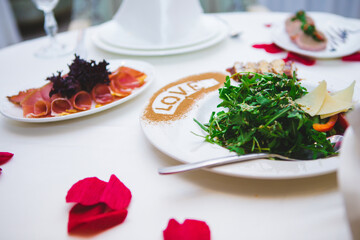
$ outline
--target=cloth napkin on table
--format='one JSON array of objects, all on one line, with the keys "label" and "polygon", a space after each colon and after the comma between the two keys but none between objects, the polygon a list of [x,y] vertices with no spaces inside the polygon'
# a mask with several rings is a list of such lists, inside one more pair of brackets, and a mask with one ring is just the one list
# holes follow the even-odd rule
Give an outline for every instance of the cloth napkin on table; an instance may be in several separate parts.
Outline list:
[{"label": "cloth napkin on table", "polygon": [[338,172],[338,180],[341,192],[342,192],[345,204],[347,216],[353,237],[353,239],[360,239],[360,104],[354,107],[354,110],[347,115],[350,125],[345,133],[344,141],[343,141],[339,156],[340,160],[340,164]]},{"label": "cloth napkin on table", "polygon": [[146,40],[150,43],[161,44],[168,44],[189,33],[200,21],[203,10],[198,0],[124,0],[114,17],[114,19],[120,26],[133,35],[139,38]]}]

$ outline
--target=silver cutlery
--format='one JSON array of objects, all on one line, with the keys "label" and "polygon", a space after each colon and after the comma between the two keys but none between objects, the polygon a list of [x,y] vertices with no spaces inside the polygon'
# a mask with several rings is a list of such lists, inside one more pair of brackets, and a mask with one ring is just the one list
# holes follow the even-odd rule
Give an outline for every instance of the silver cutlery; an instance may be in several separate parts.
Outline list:
[{"label": "silver cutlery", "polygon": [[[305,160],[291,158],[277,154],[271,153],[255,153],[251,154],[241,155],[236,155],[230,156],[211,159],[201,161],[197,162],[189,163],[157,169],[159,174],[164,175],[185,172],[203,168],[207,168],[226,165],[228,164],[241,162],[253,160],[265,159],[269,159],[273,158],[277,160],[284,161],[307,161]],[[341,143],[343,139],[343,135],[333,135],[327,139],[334,145],[334,149],[337,153],[339,151]]]}]

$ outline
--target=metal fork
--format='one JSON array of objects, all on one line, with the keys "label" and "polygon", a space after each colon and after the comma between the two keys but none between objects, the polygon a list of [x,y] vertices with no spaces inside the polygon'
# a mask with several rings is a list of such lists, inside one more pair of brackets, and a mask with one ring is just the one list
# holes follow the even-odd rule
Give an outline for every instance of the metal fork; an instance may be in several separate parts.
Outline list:
[{"label": "metal fork", "polygon": [[[175,166],[167,167],[158,169],[158,173],[162,175],[185,172],[187,171],[209,167],[213,167],[225,165],[235,163],[253,160],[264,159],[270,159],[272,158],[283,161],[303,161],[305,160],[291,158],[277,154],[269,153],[255,153],[251,154],[241,155],[236,155],[206,160],[201,161],[197,162],[183,164]],[[334,144],[334,148],[335,152],[339,151],[340,147],[343,137],[342,135],[334,135],[328,138],[330,143]]]}]

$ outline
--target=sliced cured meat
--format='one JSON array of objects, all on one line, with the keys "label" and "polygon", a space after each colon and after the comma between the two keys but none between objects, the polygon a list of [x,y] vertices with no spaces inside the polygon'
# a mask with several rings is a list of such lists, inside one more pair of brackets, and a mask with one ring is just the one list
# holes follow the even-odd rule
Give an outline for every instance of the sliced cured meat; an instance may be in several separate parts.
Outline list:
[{"label": "sliced cured meat", "polygon": [[126,73],[136,78],[140,77],[146,74],[143,74],[145,73],[139,71],[132,68],[126,67],[127,66],[122,66],[120,67],[109,76],[110,78],[117,75],[121,73]]},{"label": "sliced cured meat", "polygon": [[73,109],[73,107],[71,103],[68,99],[64,98],[55,98],[55,99],[51,101],[51,113],[54,115],[61,114],[67,112],[72,109]]},{"label": "sliced cured meat", "polygon": [[92,96],[95,102],[99,104],[105,104],[114,101],[114,97],[111,93],[110,87],[106,84],[97,84],[92,90]]},{"label": "sliced cured meat", "polygon": [[91,96],[88,92],[84,91],[80,91],[74,95],[71,99],[71,103],[74,108],[80,110],[87,110],[91,109],[92,104],[92,100]]},{"label": "sliced cured meat", "polygon": [[20,104],[25,98],[26,97],[34,91],[38,90],[34,88],[35,89],[29,89],[25,91],[20,91],[17,95],[9,96],[7,97],[9,101],[15,104],[19,104],[20,106]]},{"label": "sliced cured meat", "polygon": [[314,38],[302,32],[296,36],[296,38],[294,39],[295,45],[296,43],[299,47],[299,48],[310,51],[320,51],[326,49],[327,43],[327,41],[323,33],[322,33],[318,31],[317,33],[325,40],[321,41],[317,41],[313,39]]},{"label": "sliced cured meat", "polygon": [[42,100],[38,100],[34,105],[34,112],[29,116],[34,117],[41,117],[49,115],[51,110],[50,102],[48,101]]},{"label": "sliced cured meat", "polygon": [[45,101],[50,101],[50,92],[53,86],[53,84],[54,83],[50,82],[39,89],[42,97]]},{"label": "sliced cured meat", "polygon": [[41,93],[39,89],[38,89],[28,94],[21,103],[21,105],[23,109],[23,116],[26,117],[40,117],[47,116],[50,112],[50,102],[47,101],[43,99]]},{"label": "sliced cured meat", "polygon": [[139,87],[143,85],[143,81],[137,79],[129,74],[123,72],[121,73],[120,73],[114,77],[110,78],[110,82],[113,82],[117,87],[118,88],[126,89],[128,88],[133,89]]}]

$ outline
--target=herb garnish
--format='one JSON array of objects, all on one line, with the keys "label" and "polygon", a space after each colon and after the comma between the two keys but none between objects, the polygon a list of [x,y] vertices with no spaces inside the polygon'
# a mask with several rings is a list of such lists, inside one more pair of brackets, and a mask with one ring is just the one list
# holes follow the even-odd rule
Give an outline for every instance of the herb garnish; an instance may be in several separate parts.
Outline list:
[{"label": "herb garnish", "polygon": [[69,67],[69,73],[62,77],[60,72],[56,75],[46,78],[53,83],[53,87],[50,93],[50,97],[54,94],[59,93],[63,97],[71,98],[74,94],[82,90],[90,92],[95,85],[99,83],[104,83],[108,84],[110,82],[109,77],[110,72],[107,69],[108,63],[104,60],[97,64],[93,59],[89,62],[85,60],[80,58],[79,56],[75,55],[73,62]]},{"label": "herb garnish", "polygon": [[301,23],[301,28],[305,34],[310,36],[316,41],[320,42],[325,40],[319,33],[316,28],[314,24],[311,24],[307,22],[306,14],[305,12],[301,10],[300,12],[299,10],[291,20],[292,21],[299,20],[302,24]]},{"label": "herb garnish", "polygon": [[285,75],[248,73],[249,74],[238,73],[240,84],[236,86],[231,84],[230,76],[227,78],[223,88],[219,89],[219,96],[222,101],[218,106],[227,109],[217,113],[213,112],[208,123],[202,124],[195,119],[195,121],[208,135],[204,136],[207,142],[214,143],[227,148],[239,154],[239,155],[252,152],[269,152],[276,153],[288,156],[308,159],[309,157],[314,159],[322,156],[326,156],[335,154],[332,146],[326,138],[328,136],[323,132],[318,132],[312,128],[313,123],[320,121],[319,117],[312,117],[303,111],[294,100],[306,94],[307,90],[298,83],[295,78],[289,78]]}]

